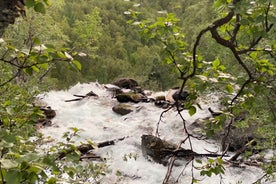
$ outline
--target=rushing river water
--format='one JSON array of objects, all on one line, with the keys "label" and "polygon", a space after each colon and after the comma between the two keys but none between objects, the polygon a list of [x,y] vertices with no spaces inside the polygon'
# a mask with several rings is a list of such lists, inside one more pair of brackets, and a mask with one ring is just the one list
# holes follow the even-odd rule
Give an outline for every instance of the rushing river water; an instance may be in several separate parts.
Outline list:
[{"label": "rushing river water", "polygon": [[[53,126],[41,129],[45,137],[50,136],[56,141],[61,140],[63,133],[68,131],[70,127],[75,127],[83,129],[77,141],[91,140],[97,143],[118,138],[127,137],[123,140],[118,142],[113,146],[109,146],[95,150],[97,154],[106,159],[109,170],[102,180],[102,183],[109,184],[117,183],[122,184],[161,184],[167,172],[167,167],[157,163],[151,162],[143,157],[141,149],[141,136],[144,134],[155,134],[157,123],[164,109],[156,107],[153,103],[140,103],[132,104],[135,110],[131,113],[124,116],[118,115],[112,111],[112,107],[118,103],[116,99],[112,98],[112,94],[102,85],[97,83],[90,83],[88,84],[78,84],[66,91],[51,91],[45,94],[40,95],[40,98],[55,110],[57,114],[53,121]],[[204,177],[200,176],[199,171],[194,170],[194,177],[201,180],[199,183],[206,184],[216,184],[221,182],[227,184],[234,184],[241,182],[244,184],[249,184],[254,182],[264,174],[260,168],[252,166],[245,165],[241,168],[225,165],[225,175],[220,176]],[[165,113],[159,126],[160,138],[178,144],[185,136],[182,121],[175,111],[172,110]],[[181,162],[173,168],[171,179],[176,179],[182,173],[184,174],[180,179],[179,183],[183,184],[187,183],[191,183],[191,164],[184,169],[185,163]],[[213,151],[220,151],[220,146],[214,141],[207,141],[192,139],[193,149],[199,153],[207,153],[206,150]],[[207,110],[208,106],[216,104],[205,104],[201,104],[203,110],[198,109],[197,113],[190,117],[187,111],[181,111],[188,124],[199,118],[204,118],[211,115]],[[99,97],[91,97],[85,98],[79,101],[65,102],[67,100],[74,99],[74,94],[86,94],[91,91],[95,92]],[[125,156],[130,154],[135,155],[136,159],[130,158],[124,161]],[[166,95],[166,92],[152,93],[152,95]],[[211,103],[217,99],[210,96],[209,101]],[[116,174],[119,171],[124,177],[119,178]],[[182,146],[189,148],[187,143]]]}]

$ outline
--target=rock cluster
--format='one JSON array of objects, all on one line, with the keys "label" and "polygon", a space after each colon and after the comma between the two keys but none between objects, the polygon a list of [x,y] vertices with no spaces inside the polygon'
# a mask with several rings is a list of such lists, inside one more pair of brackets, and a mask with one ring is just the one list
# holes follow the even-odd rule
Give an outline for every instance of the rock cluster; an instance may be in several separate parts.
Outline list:
[{"label": "rock cluster", "polygon": [[44,117],[39,119],[36,123],[37,124],[35,124],[37,128],[40,128],[50,126],[52,125],[52,121],[51,121],[56,115],[56,111],[50,108],[52,107],[48,106],[46,107],[40,107],[40,110],[43,111]]},{"label": "rock cluster", "polygon": [[[186,102],[191,95],[187,91],[183,90],[183,91],[178,88],[172,89],[168,91],[167,95],[158,95],[154,96],[144,91],[134,79],[124,78],[116,81],[112,84],[105,85],[106,90],[112,92],[112,98],[116,99],[116,103],[112,108],[113,111],[119,115],[123,116],[135,111],[137,112],[142,108],[136,104],[139,103],[152,103],[161,108],[169,108]],[[210,154],[200,154],[196,153],[191,150],[187,150],[178,146],[161,139],[158,137],[151,135],[143,135],[142,137],[141,148],[144,156],[160,164],[167,165],[169,159],[173,156],[184,158],[190,158],[196,156],[216,157],[220,155],[214,153]],[[241,131],[235,123],[244,121],[249,117],[249,112],[245,111],[233,118],[234,123],[232,124],[225,122],[219,133],[215,132],[214,131],[212,139],[218,142],[223,142],[221,151],[225,150],[225,145],[229,146],[227,150],[236,152],[253,139],[258,138],[254,133],[257,128],[257,126],[253,124]],[[188,128],[194,136],[208,137],[205,132],[213,128],[205,126],[209,123],[212,127],[217,123],[220,116],[224,116],[227,117],[225,112],[212,109],[213,107],[208,108],[210,116],[204,119],[196,121],[188,126]],[[43,111],[45,117],[40,119],[37,123],[37,126],[42,127],[51,125],[51,120],[56,116],[56,112],[51,107],[41,106],[40,110]],[[89,99],[92,97],[97,99],[99,96],[92,91],[84,95],[73,95],[78,98],[65,101],[68,102]],[[226,134],[227,126],[231,124],[227,138],[223,140]],[[224,121],[228,121],[226,117]]]},{"label": "rock cluster", "polygon": [[[147,102],[145,103],[153,102],[158,107],[163,108],[167,108],[173,105],[176,101],[181,102],[185,101],[188,97],[189,95],[190,94],[186,91],[181,92],[181,95],[179,89],[174,89],[169,91],[167,96],[158,96],[154,98],[147,96],[144,91],[139,85],[138,82],[133,79],[127,78],[123,78],[116,81],[111,85],[107,86],[106,85],[107,90],[112,91],[113,93],[113,97],[115,97],[119,103],[126,103],[133,102],[131,103]],[[124,115],[125,115],[133,111],[133,108],[130,107],[130,105],[124,105],[120,104],[113,107],[113,111],[119,114]]]}]

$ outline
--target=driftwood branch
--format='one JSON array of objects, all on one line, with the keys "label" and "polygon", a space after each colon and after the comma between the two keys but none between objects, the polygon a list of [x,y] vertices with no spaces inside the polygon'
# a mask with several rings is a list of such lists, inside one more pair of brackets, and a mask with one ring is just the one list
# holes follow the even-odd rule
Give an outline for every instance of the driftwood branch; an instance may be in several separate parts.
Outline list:
[{"label": "driftwood branch", "polygon": [[65,100],[65,102],[69,102],[82,100],[83,99],[87,97],[94,96],[94,97],[98,97],[99,96],[92,91],[90,91],[90,92],[84,95],[77,95],[75,94],[72,96],[79,97],[74,99],[69,100]]},{"label": "driftwood branch", "polygon": [[65,100],[65,102],[66,102],[79,101],[83,99],[84,98],[74,98],[76,99]]},{"label": "driftwood branch", "polygon": [[65,156],[75,151],[76,150],[78,150],[83,155],[96,148],[100,148],[112,145],[115,145],[116,142],[124,140],[127,137],[124,137],[120,138],[106,141],[96,144],[96,146],[94,146],[90,144],[83,144],[79,146],[78,146],[74,149],[75,148],[71,148],[66,150],[61,151],[58,155],[58,159],[63,159],[61,158],[67,157]]}]

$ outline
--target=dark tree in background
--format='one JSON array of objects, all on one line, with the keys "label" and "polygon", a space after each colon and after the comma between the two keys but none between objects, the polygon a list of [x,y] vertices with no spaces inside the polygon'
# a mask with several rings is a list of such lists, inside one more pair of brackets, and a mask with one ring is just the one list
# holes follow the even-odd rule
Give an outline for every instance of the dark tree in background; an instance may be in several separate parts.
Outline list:
[{"label": "dark tree in background", "polygon": [[1,38],[3,34],[5,29],[9,24],[13,24],[14,23],[16,18],[20,16],[20,15],[25,16],[24,4],[24,0],[1,0],[0,3],[0,36]]}]

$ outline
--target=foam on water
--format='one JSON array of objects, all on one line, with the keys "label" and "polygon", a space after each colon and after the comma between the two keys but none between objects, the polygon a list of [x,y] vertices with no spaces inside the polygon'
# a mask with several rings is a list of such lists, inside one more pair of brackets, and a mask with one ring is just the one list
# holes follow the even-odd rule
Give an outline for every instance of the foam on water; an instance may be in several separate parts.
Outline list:
[{"label": "foam on water", "polygon": [[[97,143],[104,141],[125,137],[125,139],[112,146],[104,147],[94,151],[106,159],[109,171],[103,179],[103,183],[112,183],[116,182],[122,184],[161,184],[167,171],[167,167],[147,160],[142,155],[140,144],[142,134],[155,134],[157,123],[159,121],[160,115],[164,109],[159,108],[150,103],[142,103],[132,104],[137,110],[127,115],[123,116],[115,114],[112,110],[113,106],[118,103],[115,98],[112,98],[112,94],[104,88],[104,86],[97,83],[89,83],[87,84],[78,84],[66,91],[51,91],[45,94],[41,94],[39,97],[55,110],[57,114],[53,121],[53,126],[41,130],[45,137],[50,136],[56,141],[60,141],[63,134],[68,131],[70,127],[76,127],[82,129],[81,136],[77,141],[91,140]],[[164,114],[159,126],[159,132],[161,138],[178,144],[185,136],[183,129],[183,124],[179,116],[175,111],[172,110]],[[231,167],[226,165],[226,173],[222,176],[224,184],[236,183],[240,181],[245,184],[254,182],[264,174],[260,168],[246,166],[242,168]],[[192,139],[193,149],[199,153],[206,153],[206,150],[217,151],[221,148],[219,145],[213,141],[208,142],[200,140]],[[184,111],[182,113],[188,124],[193,122],[196,118],[204,118],[210,116],[207,104],[202,104],[203,110],[198,109],[197,113],[193,117],[189,116],[188,112]],[[201,177],[196,169],[194,173],[197,179],[203,179],[200,183],[207,184],[220,182],[220,176],[208,177]],[[66,102],[64,101],[76,98],[72,94],[79,94],[83,95],[91,91],[95,92],[99,96],[85,98],[79,101]],[[179,183],[191,183],[191,166],[189,165],[185,170],[185,175],[181,177]],[[176,179],[184,168],[185,160],[183,164],[173,168],[172,178]],[[129,158],[126,162],[123,158],[131,153],[137,159]],[[124,177],[120,179],[115,173],[120,170]],[[182,146],[189,148],[189,143]],[[165,92],[155,94],[167,94]]]}]

